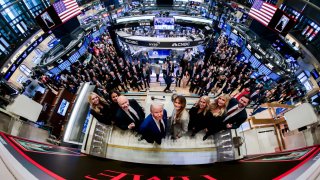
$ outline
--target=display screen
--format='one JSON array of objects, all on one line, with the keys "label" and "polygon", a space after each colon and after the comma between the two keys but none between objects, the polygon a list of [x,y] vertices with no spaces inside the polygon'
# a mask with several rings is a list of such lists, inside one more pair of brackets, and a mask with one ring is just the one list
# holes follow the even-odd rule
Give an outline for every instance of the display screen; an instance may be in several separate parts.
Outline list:
[{"label": "display screen", "polygon": [[84,45],[82,45],[79,50],[78,53],[79,51],[80,56],[84,55],[86,53],[87,47]]},{"label": "display screen", "polygon": [[261,64],[261,63],[255,56],[251,56],[249,60],[251,62],[251,66],[254,68],[258,68]]},{"label": "display screen", "polygon": [[243,53],[247,59],[249,59],[251,55],[251,51],[250,53],[249,49],[245,48],[244,52]]},{"label": "display screen", "polygon": [[66,113],[69,105],[70,103],[64,99],[61,101],[61,103],[58,109],[57,113],[63,116],[65,116]]},{"label": "display screen", "polygon": [[160,30],[174,30],[174,18],[166,17],[155,17],[154,20],[154,28]]},{"label": "display screen", "polygon": [[264,65],[261,65],[258,69],[260,73],[262,73],[266,75],[269,75],[271,72],[271,70]]},{"label": "display screen", "polygon": [[272,73],[269,75],[268,76],[275,81],[279,80],[280,78],[280,76],[279,75],[275,73]]},{"label": "display screen", "polygon": [[63,70],[70,66],[72,64],[67,60],[65,61],[58,66],[61,70]]},{"label": "display screen", "polygon": [[53,6],[51,6],[49,7],[39,15],[35,17],[36,20],[38,24],[44,32],[47,32],[52,29],[58,25],[60,25],[62,22],[55,10]]},{"label": "display screen", "polygon": [[102,26],[99,31],[100,31],[100,34],[103,34],[105,32],[106,28],[106,26]]},{"label": "display screen", "polygon": [[62,71],[57,67],[56,67],[52,69],[51,68],[50,72],[55,75],[60,73]]},{"label": "display screen", "polygon": [[238,42],[236,43],[240,46],[238,47],[243,47],[245,45],[245,41],[240,35],[239,37],[236,42]]},{"label": "display screen", "polygon": [[237,42],[238,36],[236,34],[232,33],[231,32],[230,37],[231,39]]},{"label": "display screen", "polygon": [[80,56],[81,55],[77,52],[74,53],[74,54],[70,56],[69,61],[72,63],[76,62],[79,58]]},{"label": "display screen", "polygon": [[96,31],[92,33],[93,38],[95,38],[99,36],[100,34],[100,32],[98,31]]},{"label": "display screen", "polygon": [[288,16],[282,11],[278,9],[275,13],[268,26],[270,28],[283,35],[286,35],[294,26],[296,22]]},{"label": "display screen", "polygon": [[170,56],[170,50],[162,49],[156,49],[148,51],[149,58],[167,58],[165,57]]},{"label": "display screen", "polygon": [[229,36],[231,32],[231,26],[227,24],[225,25],[226,27],[225,26],[226,30],[225,31],[227,36]]}]

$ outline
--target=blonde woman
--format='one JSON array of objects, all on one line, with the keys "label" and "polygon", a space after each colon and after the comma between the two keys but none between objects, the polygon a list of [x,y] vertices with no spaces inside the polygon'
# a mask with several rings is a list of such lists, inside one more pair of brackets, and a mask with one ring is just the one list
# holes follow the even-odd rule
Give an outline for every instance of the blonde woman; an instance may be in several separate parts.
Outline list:
[{"label": "blonde woman", "polygon": [[174,109],[171,118],[171,125],[172,135],[171,139],[177,139],[183,136],[188,130],[189,118],[189,114],[186,109],[186,100],[184,96],[179,95],[175,97],[173,102],[174,104]]},{"label": "blonde woman", "polygon": [[88,99],[90,106],[90,113],[100,122],[109,125],[111,124],[111,120],[109,117],[111,113],[110,110],[110,106],[108,102],[103,98],[97,94],[93,92],[91,92],[88,97]]},{"label": "blonde woman", "polygon": [[205,129],[206,127],[207,122],[212,118],[212,115],[210,111],[210,98],[207,96],[202,96],[195,105],[194,107],[193,107],[189,110],[190,122],[189,121],[188,129],[192,131],[192,137],[196,135],[195,134],[201,130]]},{"label": "blonde woman", "polygon": [[222,95],[215,99],[213,103],[210,106],[210,111],[212,115],[210,119],[208,119],[206,126],[207,133],[206,134],[203,138],[203,141],[205,141],[209,136],[214,134],[220,131],[221,127],[223,124],[222,122],[225,117],[226,113],[226,109],[229,103],[230,99],[231,98],[227,95]]}]

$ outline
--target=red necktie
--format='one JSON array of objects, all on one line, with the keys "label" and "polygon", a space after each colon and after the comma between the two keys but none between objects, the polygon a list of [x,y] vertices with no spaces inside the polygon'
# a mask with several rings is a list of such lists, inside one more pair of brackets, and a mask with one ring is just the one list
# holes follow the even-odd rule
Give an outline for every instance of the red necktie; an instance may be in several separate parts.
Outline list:
[{"label": "red necktie", "polygon": [[239,109],[239,107],[237,107],[232,110],[227,112],[227,116],[228,116],[233,113]]}]

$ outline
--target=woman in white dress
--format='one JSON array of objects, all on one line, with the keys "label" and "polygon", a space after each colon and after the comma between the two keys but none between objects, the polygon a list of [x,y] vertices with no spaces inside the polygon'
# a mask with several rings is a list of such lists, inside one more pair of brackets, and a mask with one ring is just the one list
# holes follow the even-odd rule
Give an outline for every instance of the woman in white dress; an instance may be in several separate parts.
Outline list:
[{"label": "woman in white dress", "polygon": [[186,134],[188,130],[189,118],[189,114],[186,109],[186,98],[183,96],[179,95],[175,97],[173,102],[174,104],[174,109],[171,118],[171,127],[172,135],[171,139],[177,139],[181,137],[185,134]]}]

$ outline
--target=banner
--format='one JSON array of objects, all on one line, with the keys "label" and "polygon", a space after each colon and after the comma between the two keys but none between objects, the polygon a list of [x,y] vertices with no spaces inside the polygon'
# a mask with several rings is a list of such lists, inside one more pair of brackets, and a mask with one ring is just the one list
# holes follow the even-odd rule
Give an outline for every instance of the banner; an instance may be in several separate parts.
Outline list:
[{"label": "banner", "polygon": [[206,44],[207,40],[208,39],[204,39],[192,41],[174,42],[160,42],[141,40],[137,40],[129,39],[122,37],[118,36],[121,41],[128,44],[139,46],[149,47],[164,48],[174,48],[187,47],[191,47],[195,46],[202,45]]}]

